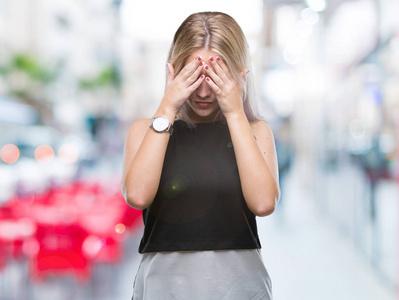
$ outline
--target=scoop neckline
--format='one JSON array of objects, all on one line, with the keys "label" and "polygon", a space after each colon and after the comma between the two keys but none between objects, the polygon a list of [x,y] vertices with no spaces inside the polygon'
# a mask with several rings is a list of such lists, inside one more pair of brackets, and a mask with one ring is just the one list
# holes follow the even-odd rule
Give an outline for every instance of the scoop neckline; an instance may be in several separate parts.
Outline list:
[{"label": "scoop neckline", "polygon": [[[221,123],[225,120],[221,119],[223,120],[219,120],[207,122],[194,123],[194,122],[191,124],[199,125],[214,124]],[[178,121],[180,121],[187,124],[184,120],[180,119],[175,120]]]}]

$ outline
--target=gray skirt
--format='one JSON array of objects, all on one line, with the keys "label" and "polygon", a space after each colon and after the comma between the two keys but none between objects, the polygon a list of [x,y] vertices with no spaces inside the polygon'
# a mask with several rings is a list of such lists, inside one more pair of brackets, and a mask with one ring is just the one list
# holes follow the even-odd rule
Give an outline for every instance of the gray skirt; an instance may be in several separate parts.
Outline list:
[{"label": "gray skirt", "polygon": [[188,251],[143,253],[133,287],[133,300],[188,300],[261,300],[272,300],[272,282],[264,265],[259,248],[247,250]]}]

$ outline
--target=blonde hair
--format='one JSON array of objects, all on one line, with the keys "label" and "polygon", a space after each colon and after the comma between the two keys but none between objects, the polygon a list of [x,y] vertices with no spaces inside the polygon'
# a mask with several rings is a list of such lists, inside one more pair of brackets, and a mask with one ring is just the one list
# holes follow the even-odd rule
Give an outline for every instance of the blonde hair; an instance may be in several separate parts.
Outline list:
[{"label": "blonde hair", "polygon": [[[242,30],[236,21],[230,16],[221,12],[202,12],[192,14],[184,20],[176,32],[168,56],[168,62],[173,65],[175,72],[175,76],[182,70],[188,57],[195,51],[203,48],[217,53],[224,61],[233,75],[235,80],[243,87],[243,105],[246,116],[249,121],[253,121],[262,119],[259,114],[255,97],[253,78],[250,71],[243,79],[241,73],[245,68],[250,69],[250,64],[248,44]],[[186,122],[190,127],[194,127],[188,116],[188,104],[185,103],[178,114],[179,118]],[[215,120],[225,119],[221,111],[215,115]]]}]

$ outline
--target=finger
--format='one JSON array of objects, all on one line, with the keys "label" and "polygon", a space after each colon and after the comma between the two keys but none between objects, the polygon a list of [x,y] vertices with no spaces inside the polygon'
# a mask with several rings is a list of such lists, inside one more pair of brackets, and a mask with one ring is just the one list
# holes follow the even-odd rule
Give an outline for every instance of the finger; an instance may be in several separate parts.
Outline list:
[{"label": "finger", "polygon": [[202,65],[203,65],[202,61],[199,66],[197,68],[192,74],[192,75],[187,78],[186,82],[188,86],[189,86],[198,79],[199,76],[203,69]]},{"label": "finger", "polygon": [[215,93],[217,96],[221,94],[222,92],[220,88],[214,83],[210,77],[206,77],[205,80],[207,83]]},{"label": "finger", "polygon": [[204,68],[208,75],[213,81],[213,82],[221,88],[224,86],[224,83],[222,79],[214,72],[212,68],[209,67],[209,65],[204,65]]},{"label": "finger", "polygon": [[229,69],[225,63],[224,63],[222,58],[218,56],[217,58],[216,56],[216,62],[222,69],[228,78],[231,80],[234,78],[231,73]]},{"label": "finger", "polygon": [[187,78],[193,74],[199,65],[201,65],[202,61],[202,57],[201,56],[197,56],[193,61],[189,63],[184,67],[180,73],[182,77],[183,80],[187,80]]},{"label": "finger", "polygon": [[167,79],[167,83],[165,84],[169,85],[170,83],[174,78],[174,69],[172,65],[173,64],[167,63],[168,72]]},{"label": "finger", "polygon": [[226,74],[222,68],[217,62],[215,58],[211,56],[209,59],[210,62],[212,66],[215,70],[215,73],[220,77],[223,82],[226,82],[231,79],[226,75]]},{"label": "finger", "polygon": [[204,81],[205,77],[206,76],[202,75],[188,88],[193,92],[200,86],[203,81]]}]

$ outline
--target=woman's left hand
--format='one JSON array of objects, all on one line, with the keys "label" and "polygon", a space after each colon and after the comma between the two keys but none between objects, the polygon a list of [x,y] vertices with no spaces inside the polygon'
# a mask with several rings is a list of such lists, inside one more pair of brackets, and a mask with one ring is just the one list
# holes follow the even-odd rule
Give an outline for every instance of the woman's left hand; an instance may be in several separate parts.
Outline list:
[{"label": "woman's left hand", "polygon": [[[209,59],[210,65],[203,65],[204,69],[209,76],[204,79],[209,85],[216,95],[217,100],[220,108],[225,117],[229,115],[234,114],[239,112],[243,112],[243,89],[240,85],[234,78],[227,66],[220,57],[210,57]],[[240,75],[244,77],[249,71],[248,69],[244,69]]]}]

